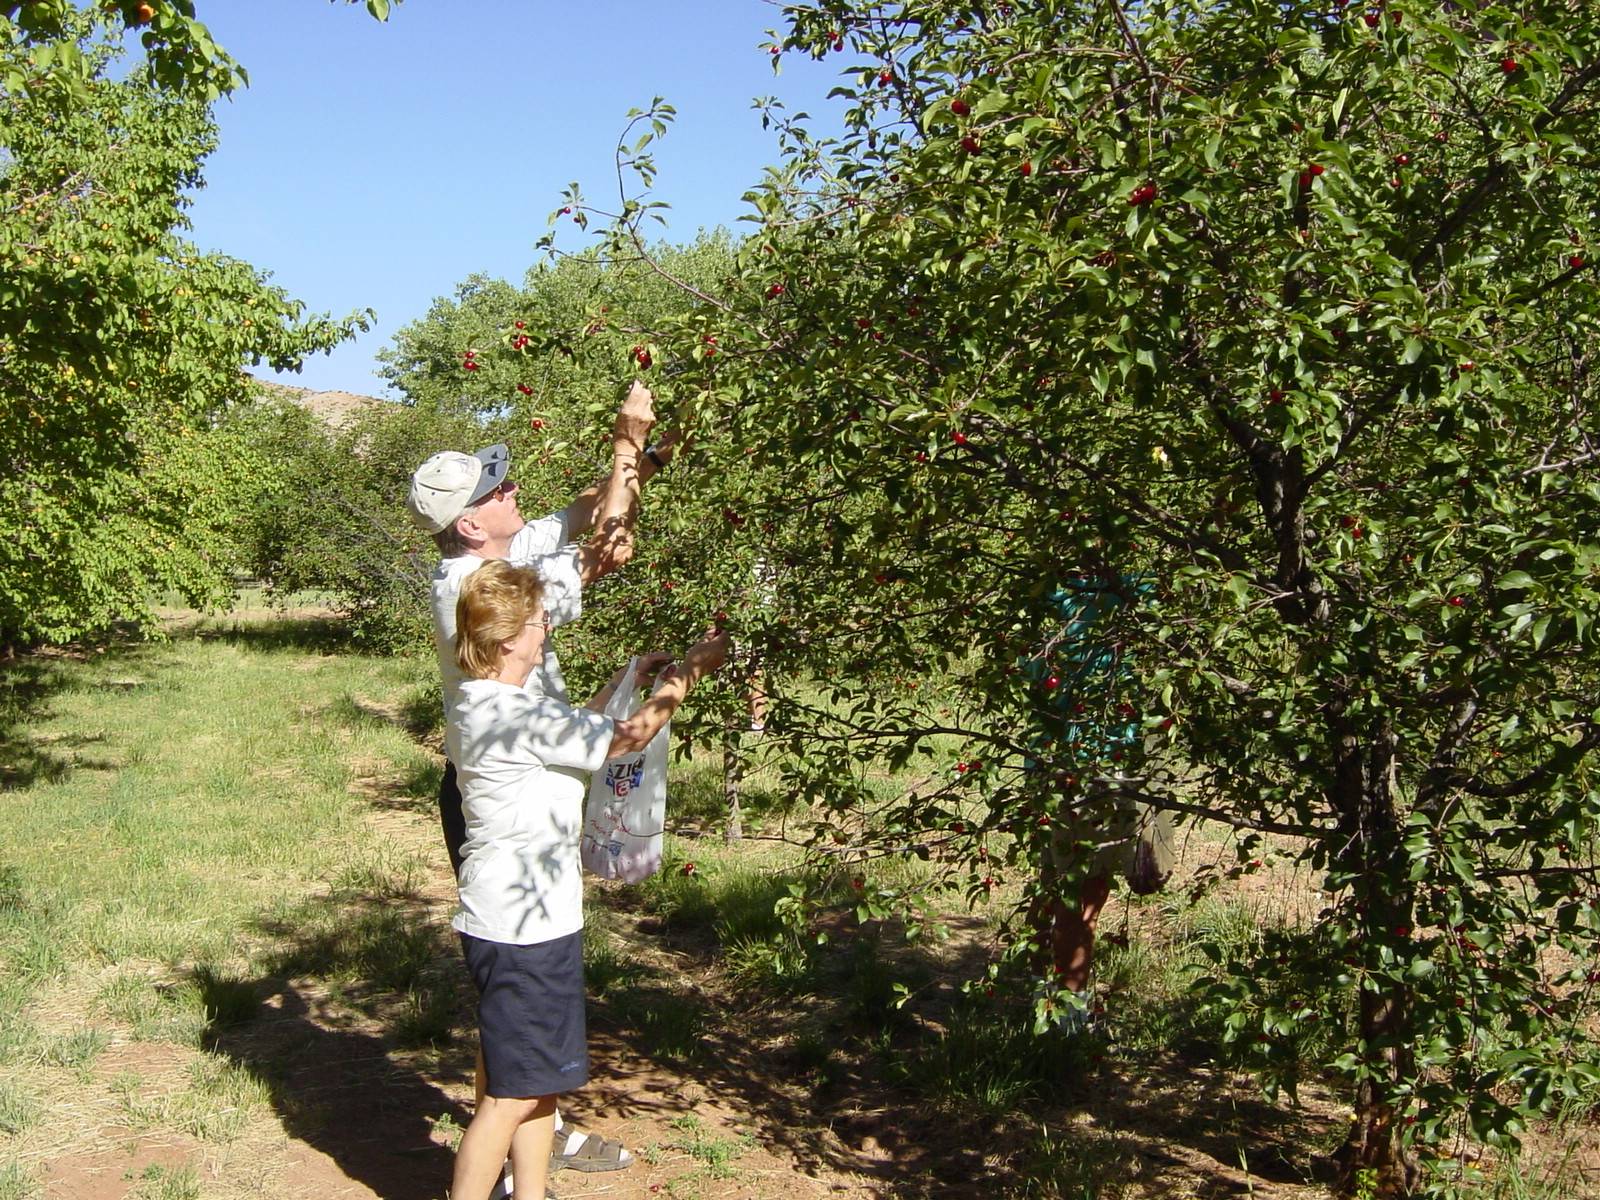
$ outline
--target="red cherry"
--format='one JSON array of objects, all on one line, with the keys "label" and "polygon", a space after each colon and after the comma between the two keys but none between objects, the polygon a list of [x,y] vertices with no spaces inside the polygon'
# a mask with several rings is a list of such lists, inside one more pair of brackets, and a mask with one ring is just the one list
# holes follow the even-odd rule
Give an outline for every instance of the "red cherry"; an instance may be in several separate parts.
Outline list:
[{"label": "red cherry", "polygon": [[1459,370],[1463,372],[1473,372],[1476,368],[1475,362],[1469,360],[1459,363]]},{"label": "red cherry", "polygon": [[467,371],[475,371],[479,369],[479,364],[469,359],[463,362],[463,369]]},{"label": "red cherry", "polygon": [[544,426],[544,421],[538,417],[531,420],[531,428],[536,431],[542,430]]},{"label": "red cherry", "polygon": [[967,436],[959,430],[952,433],[952,441],[958,446],[965,446],[968,441]]},{"label": "red cherry", "polygon": [[1269,403],[1274,404],[1280,403],[1284,398],[1285,393],[1281,389],[1275,388],[1271,388],[1268,395]]},{"label": "red cherry", "polygon": [[770,48],[769,53],[775,56],[780,54],[782,47],[775,45]]},{"label": "red cherry", "polygon": [[1408,154],[1402,153],[1395,156],[1394,160],[1396,164],[1403,166],[1409,165],[1411,160]]},{"label": "red cherry", "polygon": [[893,79],[893,75],[891,71],[886,70],[881,72],[878,77],[878,82],[879,86],[887,86]]},{"label": "red cherry", "polygon": [[651,354],[647,351],[641,351],[635,355],[638,366],[642,369],[649,369],[652,365],[653,360]]},{"label": "red cherry", "polygon": [[1455,595],[1448,598],[1447,603],[1452,607],[1462,607],[1466,604],[1463,596]]},{"label": "red cherry", "polygon": [[514,327],[519,330],[525,329],[525,322],[521,320],[514,321]]},{"label": "red cherry", "polygon": [[560,211],[562,215],[566,215],[571,214],[572,210],[571,206],[564,206]]},{"label": "red cherry", "polygon": [[1507,57],[1501,60],[1500,66],[1503,72],[1508,75],[1513,74],[1519,70],[1520,66],[1519,62],[1513,57]]},{"label": "red cherry", "polygon": [[782,295],[786,289],[782,283],[775,283],[767,289],[766,294],[768,298],[775,298]]},{"label": "red cherry", "polygon": [[1033,169],[1032,162],[1024,160],[1020,165],[1019,170],[1020,174],[1025,178],[1031,176]]},{"label": "red cherry", "polygon": [[858,891],[864,889],[864,880],[858,877],[851,879],[850,884],[853,889]]},{"label": "red cherry", "polygon": [[1580,255],[1572,255],[1568,261],[1569,267],[1575,270],[1580,270],[1584,268],[1585,264],[1585,259]]},{"label": "red cherry", "polygon": [[464,357],[467,359],[473,359],[476,355],[475,349],[470,349],[470,348],[464,351]]},{"label": "red cherry", "polygon": [[1047,689],[1053,690],[1059,687],[1060,683],[1059,676],[1052,674],[1045,677],[1044,684]]},{"label": "red cherry", "polygon": [[858,328],[865,330],[870,329],[872,325],[870,318],[864,317],[860,317],[855,320]]},{"label": "red cherry", "polygon": [[952,823],[951,827],[952,831],[958,834],[965,832],[966,827],[964,823],[965,822],[957,821]]},{"label": "red cherry", "polygon": [[963,99],[957,98],[951,101],[950,107],[952,112],[958,116],[967,116],[970,112],[970,106]]},{"label": "red cherry", "polygon": [[1321,176],[1324,172],[1324,167],[1318,163],[1311,163],[1308,169],[1313,176]]},{"label": "red cherry", "polygon": [[835,40],[832,44],[832,49],[835,51],[842,51],[844,44],[842,40]]},{"label": "red cherry", "polygon": [[685,876],[694,876],[697,872],[697,865],[692,861],[686,861],[681,868],[681,873]]},{"label": "red cherry", "polygon": [[954,769],[958,774],[965,774],[969,768],[966,762],[956,762]]},{"label": "red cherry", "polygon": [[530,386],[523,383],[518,383],[516,386],[517,391],[523,395],[531,395],[533,390]]},{"label": "red cherry", "polygon": [[1369,11],[1363,15],[1363,20],[1369,28],[1376,28],[1381,19],[1380,14],[1375,11]]},{"label": "red cherry", "polygon": [[980,146],[978,140],[971,135],[967,135],[962,138],[960,142],[961,147],[967,154],[975,154],[979,152]]}]

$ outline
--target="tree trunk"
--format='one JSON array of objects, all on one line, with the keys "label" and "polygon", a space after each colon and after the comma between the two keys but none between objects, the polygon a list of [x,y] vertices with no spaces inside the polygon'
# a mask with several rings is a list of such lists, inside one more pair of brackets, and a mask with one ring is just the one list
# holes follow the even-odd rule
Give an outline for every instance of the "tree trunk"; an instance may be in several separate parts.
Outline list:
[{"label": "tree trunk", "polygon": [[[1361,915],[1362,945],[1411,927],[1414,897],[1391,787],[1394,741],[1388,729],[1363,736],[1346,725],[1338,731],[1334,800],[1340,819],[1339,864],[1354,875],[1357,910]],[[1414,1060],[1410,1046],[1410,988],[1391,983],[1382,990],[1359,989],[1359,1054],[1371,1074],[1358,1085],[1353,1101],[1355,1112],[1346,1140],[1336,1154],[1341,1196],[1409,1197],[1420,1181],[1420,1168],[1403,1143],[1393,1096],[1394,1084],[1414,1073]]]},{"label": "tree trunk", "polygon": [[725,841],[729,843],[740,842],[743,836],[740,790],[745,771],[745,764],[739,743],[738,731],[729,731],[724,742],[724,775],[723,782],[726,811]]}]

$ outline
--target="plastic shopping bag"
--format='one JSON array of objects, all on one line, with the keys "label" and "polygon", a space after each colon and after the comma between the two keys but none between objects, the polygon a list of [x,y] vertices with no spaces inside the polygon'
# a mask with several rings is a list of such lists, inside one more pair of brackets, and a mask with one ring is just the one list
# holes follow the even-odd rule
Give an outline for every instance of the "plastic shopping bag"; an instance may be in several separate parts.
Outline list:
[{"label": "plastic shopping bag", "polygon": [[[659,870],[662,862],[670,722],[642,750],[609,759],[592,777],[586,804],[580,855],[584,869],[602,878],[638,882]],[[637,711],[636,660],[631,660],[620,686],[605,707],[606,714],[620,721]]]}]

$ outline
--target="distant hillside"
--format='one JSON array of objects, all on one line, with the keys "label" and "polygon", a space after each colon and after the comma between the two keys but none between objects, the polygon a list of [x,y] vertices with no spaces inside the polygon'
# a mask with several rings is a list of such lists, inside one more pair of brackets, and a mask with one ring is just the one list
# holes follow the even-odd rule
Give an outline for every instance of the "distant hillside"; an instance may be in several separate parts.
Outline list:
[{"label": "distant hillside", "polygon": [[378,406],[387,406],[393,402],[374,397],[341,391],[315,391],[252,377],[259,391],[264,395],[286,400],[306,409],[334,428],[342,428],[362,413]]}]

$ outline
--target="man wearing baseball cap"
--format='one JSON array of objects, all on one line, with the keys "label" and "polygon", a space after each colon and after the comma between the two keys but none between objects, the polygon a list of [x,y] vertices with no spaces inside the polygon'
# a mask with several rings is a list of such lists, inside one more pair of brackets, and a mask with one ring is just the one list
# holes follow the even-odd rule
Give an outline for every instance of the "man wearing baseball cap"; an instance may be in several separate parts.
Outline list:
[{"label": "man wearing baseball cap", "polygon": [[[471,454],[445,450],[430,457],[413,474],[407,505],[414,523],[433,536],[442,557],[430,583],[434,635],[446,709],[460,690],[463,678],[455,656],[456,607],[462,582],[486,561],[501,559],[534,568],[544,583],[544,606],[551,628],[579,618],[582,610],[582,589],[630,560],[641,484],[667,464],[674,438],[648,448],[645,441],[655,421],[652,392],[635,380],[617,414],[612,435],[612,471],[562,509],[529,522],[520,513],[506,445],[497,443]],[[567,1167],[588,1171],[618,1170],[631,1165],[632,1156],[618,1143],[562,1125],[559,1112],[551,1170]],[[441,823],[453,870],[459,871],[466,830],[454,764],[447,762],[439,793]],[[568,697],[554,648],[548,649],[525,686],[564,701]],[[477,1095],[483,1095],[484,1075],[481,1055],[477,1075]],[[581,545],[572,540],[593,529]]]}]

